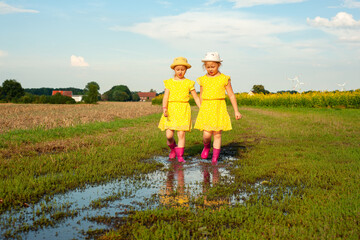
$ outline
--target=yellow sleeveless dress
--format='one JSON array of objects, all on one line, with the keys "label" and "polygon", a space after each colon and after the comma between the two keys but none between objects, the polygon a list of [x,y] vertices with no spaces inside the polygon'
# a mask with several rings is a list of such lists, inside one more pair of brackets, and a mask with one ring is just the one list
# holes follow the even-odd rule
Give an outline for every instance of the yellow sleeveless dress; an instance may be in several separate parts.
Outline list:
[{"label": "yellow sleeveless dress", "polygon": [[159,123],[158,127],[163,131],[167,129],[181,131],[191,131],[192,126],[191,119],[191,108],[189,102],[189,92],[195,89],[194,86],[195,82],[188,79],[180,80],[176,80],[172,78],[164,81],[165,88],[170,91],[168,103],[168,117],[162,116]]},{"label": "yellow sleeveless dress", "polygon": [[197,79],[198,84],[202,87],[202,101],[201,105],[196,121],[194,128],[203,131],[225,131],[232,130],[232,127],[230,117],[227,111],[227,108],[225,100],[225,86],[230,82],[230,77],[226,75],[222,74],[221,75],[214,77],[203,76]]}]

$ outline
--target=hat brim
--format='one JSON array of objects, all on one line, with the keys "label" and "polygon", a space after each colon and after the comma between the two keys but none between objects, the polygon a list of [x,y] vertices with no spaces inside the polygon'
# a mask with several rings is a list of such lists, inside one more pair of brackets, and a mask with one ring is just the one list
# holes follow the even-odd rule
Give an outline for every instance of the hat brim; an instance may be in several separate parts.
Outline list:
[{"label": "hat brim", "polygon": [[203,59],[200,61],[205,62],[222,62],[223,60],[224,59],[216,60]]},{"label": "hat brim", "polygon": [[169,67],[171,67],[171,69],[173,69],[177,66],[183,66],[187,67],[187,69],[191,68],[191,65],[187,63],[180,63],[182,64],[178,63],[177,64],[173,64]]}]

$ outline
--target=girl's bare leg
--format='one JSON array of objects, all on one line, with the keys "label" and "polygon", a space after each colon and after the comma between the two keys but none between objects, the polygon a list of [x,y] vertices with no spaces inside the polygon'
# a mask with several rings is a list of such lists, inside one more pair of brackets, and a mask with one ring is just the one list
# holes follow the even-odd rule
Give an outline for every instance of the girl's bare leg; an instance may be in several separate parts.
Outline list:
[{"label": "girl's bare leg", "polygon": [[203,140],[204,144],[207,144],[211,142],[212,132],[210,131],[205,131],[204,129],[203,134]]},{"label": "girl's bare leg", "polygon": [[185,131],[177,131],[178,140],[178,144],[177,144],[179,148],[184,148],[185,146]]},{"label": "girl's bare leg", "polygon": [[174,143],[175,142],[174,135],[174,130],[167,129],[166,132],[167,144],[170,145]]},{"label": "girl's bare leg", "polygon": [[218,149],[222,148],[221,147],[221,141],[222,141],[221,137],[222,131],[215,131],[217,132],[213,132],[214,138],[213,144],[213,148]]}]

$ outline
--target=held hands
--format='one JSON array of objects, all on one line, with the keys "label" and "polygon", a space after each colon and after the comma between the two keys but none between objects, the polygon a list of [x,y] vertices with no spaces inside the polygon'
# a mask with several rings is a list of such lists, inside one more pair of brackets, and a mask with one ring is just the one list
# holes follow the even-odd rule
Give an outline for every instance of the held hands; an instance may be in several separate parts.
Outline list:
[{"label": "held hands", "polygon": [[241,116],[240,112],[236,111],[238,112],[235,112],[235,119],[238,120],[242,118],[242,114]]},{"label": "held hands", "polygon": [[168,112],[166,107],[163,107],[163,115],[166,117],[168,117]]}]

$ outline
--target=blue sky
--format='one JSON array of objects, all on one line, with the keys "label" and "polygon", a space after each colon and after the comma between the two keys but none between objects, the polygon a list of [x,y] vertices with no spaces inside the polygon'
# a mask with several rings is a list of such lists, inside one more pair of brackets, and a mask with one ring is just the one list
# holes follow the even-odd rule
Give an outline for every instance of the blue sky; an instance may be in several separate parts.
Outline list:
[{"label": "blue sky", "polygon": [[159,92],[163,91],[163,80],[172,77],[173,73],[169,66],[175,57],[185,56],[193,67],[187,71],[186,77],[193,80],[205,74],[202,68],[201,60],[208,51],[218,51],[223,61],[222,72],[231,76],[234,92],[247,92],[256,84],[263,84],[268,91],[292,90],[297,82],[290,80],[296,78],[303,84],[298,84],[297,90],[335,90],[343,88],[337,84],[345,84],[345,90],[360,88],[360,1],[350,0],[187,0],[180,1],[160,0],[115,1],[105,0],[50,1],[39,0],[0,0],[0,82],[9,79],[16,79],[25,88],[52,87],[71,87],[84,88],[89,81],[96,81],[100,86],[100,92],[105,92],[115,85],[127,85],[131,91],[148,91],[153,88]]}]

